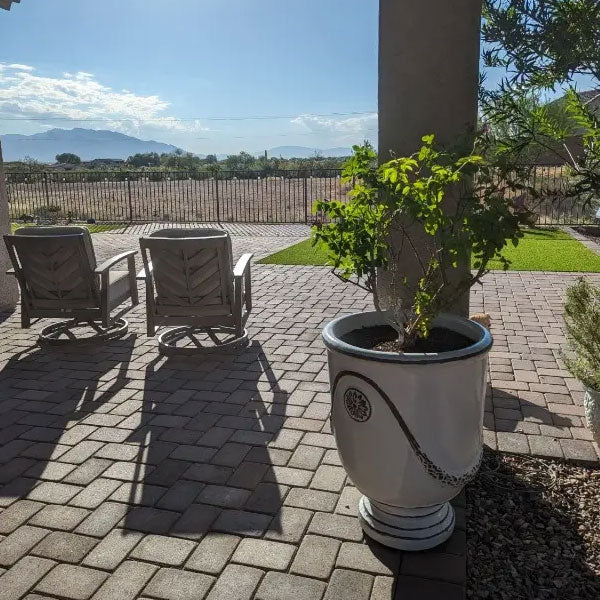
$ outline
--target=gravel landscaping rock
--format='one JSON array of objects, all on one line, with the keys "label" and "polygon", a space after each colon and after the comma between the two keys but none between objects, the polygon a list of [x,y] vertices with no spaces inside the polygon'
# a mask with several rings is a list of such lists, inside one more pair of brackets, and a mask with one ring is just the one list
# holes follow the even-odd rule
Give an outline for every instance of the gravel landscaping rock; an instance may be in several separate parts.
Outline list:
[{"label": "gravel landscaping rock", "polygon": [[580,466],[560,461],[502,454],[486,450],[480,473],[467,488],[467,598],[498,600],[600,599],[600,469]]}]

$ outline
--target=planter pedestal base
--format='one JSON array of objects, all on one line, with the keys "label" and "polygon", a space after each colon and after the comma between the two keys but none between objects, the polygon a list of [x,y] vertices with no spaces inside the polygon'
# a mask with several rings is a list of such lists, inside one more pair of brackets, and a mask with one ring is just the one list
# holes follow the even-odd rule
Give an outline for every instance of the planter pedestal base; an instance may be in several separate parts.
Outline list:
[{"label": "planter pedestal base", "polygon": [[359,517],[362,528],[367,535],[378,542],[389,547],[406,551],[419,551],[432,548],[444,542],[452,535],[455,524],[455,516],[453,507],[448,502],[434,506],[419,508],[406,508],[394,507],[377,503],[364,496],[359,500]]}]

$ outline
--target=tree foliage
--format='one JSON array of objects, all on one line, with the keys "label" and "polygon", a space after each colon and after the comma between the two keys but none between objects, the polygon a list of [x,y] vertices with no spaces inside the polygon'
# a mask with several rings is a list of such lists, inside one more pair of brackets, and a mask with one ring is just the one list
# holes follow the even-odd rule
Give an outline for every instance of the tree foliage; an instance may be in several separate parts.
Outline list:
[{"label": "tree foliage", "polygon": [[563,355],[567,367],[572,374],[590,388],[600,392],[600,287],[595,286],[583,278],[580,278],[577,283],[567,288],[564,319],[569,343],[573,355]]},{"label": "tree foliage", "polygon": [[81,163],[81,159],[78,155],[71,153],[66,152],[64,153],[57,154],[55,158],[58,163],[65,164],[71,164],[76,165]]},{"label": "tree foliage", "polygon": [[[316,176],[336,176],[327,170],[340,169],[347,157],[324,157],[316,155],[306,158],[294,158],[286,159],[278,157],[271,157],[267,158],[263,155],[256,157],[244,151],[221,160],[214,154],[209,154],[203,158],[193,154],[180,152],[171,154],[141,153],[129,156],[122,167],[108,167],[104,165],[95,165],[88,163],[82,166],[87,171],[109,171],[113,172],[138,170],[143,171],[181,171],[186,178],[197,173],[205,172],[212,173],[216,171],[221,172],[223,177],[239,176],[241,172],[249,171],[254,172],[254,177],[271,175],[280,170],[305,172],[309,170]],[[21,161],[15,161],[5,164],[10,172],[29,172],[35,170],[45,170],[45,164],[31,159]]]},{"label": "tree foliage", "polygon": [[[600,87],[600,3],[596,0],[485,0],[482,36],[485,44],[484,59],[486,67],[505,67],[506,75],[496,90],[481,90],[482,117],[493,137],[496,159],[505,162],[523,162],[525,158],[542,154],[554,156],[555,162],[569,167],[572,176],[565,194],[583,196],[584,205],[596,205],[600,196],[600,138],[598,106],[600,97],[579,94],[572,82],[576,76],[586,76],[594,88]],[[549,91],[566,93],[562,101],[545,104],[527,101]],[[581,138],[583,152],[574,152],[571,142]]]},{"label": "tree foliage", "polygon": [[484,0],[482,36],[485,44],[484,60],[487,67],[504,67],[508,73],[507,78],[511,83],[521,85],[528,89],[554,89],[558,85],[570,83],[575,75],[588,75],[600,81],[600,3],[596,0]]},{"label": "tree foliage", "polygon": [[[501,251],[510,240],[516,245],[521,236],[519,215],[512,210],[506,199],[506,185],[513,185],[509,176],[497,178],[498,170],[477,153],[459,157],[437,149],[434,144],[434,135],[423,136],[423,145],[417,153],[407,157],[395,157],[380,166],[375,165],[375,154],[369,144],[354,147],[354,154],[347,162],[343,171],[343,181],[355,181],[348,203],[320,200],[314,208],[329,217],[329,222],[314,229],[314,242],[324,242],[329,251],[335,273],[373,293],[376,309],[385,311],[385,317],[396,330],[406,349],[419,337],[427,336],[433,320],[439,313],[453,304],[488,272],[488,261],[495,259],[509,266]],[[378,283],[379,272],[395,265],[394,250],[389,243],[390,238],[401,240],[401,245],[412,250],[420,266],[421,275],[416,285],[392,270],[391,285],[385,286],[389,296],[382,299]],[[462,273],[459,267],[468,257],[473,253],[475,271]],[[459,193],[454,210],[449,210],[445,198],[450,191]],[[430,244],[417,246],[416,239],[425,233]],[[477,172],[477,183],[471,186],[471,181]],[[412,298],[406,305],[400,298]]]},{"label": "tree foliage", "polygon": [[138,153],[134,155],[128,157],[127,161],[127,165],[135,168],[146,167],[155,167],[160,166],[161,162],[161,158],[159,154],[155,152],[151,152],[147,153]]}]

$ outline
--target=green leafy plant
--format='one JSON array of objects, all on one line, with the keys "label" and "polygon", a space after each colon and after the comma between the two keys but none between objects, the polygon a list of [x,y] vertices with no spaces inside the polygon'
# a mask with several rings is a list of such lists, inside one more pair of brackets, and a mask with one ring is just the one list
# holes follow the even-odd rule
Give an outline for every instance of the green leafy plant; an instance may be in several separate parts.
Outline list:
[{"label": "green leafy plant", "polygon": [[586,386],[600,392],[600,287],[592,284],[584,278],[580,278],[576,283],[567,289],[564,318],[571,354],[563,353],[563,359],[569,371]]},{"label": "green leafy plant", "polygon": [[[482,119],[496,134],[496,159],[501,160],[524,161],[542,157],[553,164],[567,166],[569,178],[560,196],[574,198],[583,214],[591,217],[600,205],[600,94],[593,92],[578,93],[574,86],[575,79],[584,80],[591,90],[597,90],[600,84],[600,4],[595,0],[483,0],[482,40],[484,47],[483,58],[485,67],[500,67],[507,72],[496,89],[487,90],[482,86],[480,90]],[[565,92],[565,97],[544,104],[540,98],[561,91]],[[537,196],[543,203],[544,192]]]},{"label": "green leafy plant", "polygon": [[[327,247],[334,272],[345,281],[350,281],[372,293],[375,306],[397,332],[403,349],[411,348],[417,337],[426,337],[436,316],[454,304],[487,273],[489,260],[496,259],[506,268],[509,264],[500,252],[510,240],[516,245],[521,235],[519,214],[511,208],[507,192],[517,190],[519,185],[504,171],[487,163],[478,153],[458,157],[435,148],[433,135],[422,137],[423,145],[419,151],[409,157],[395,157],[377,167],[373,148],[368,144],[354,147],[354,155],[345,163],[342,180],[355,182],[348,202],[322,200],[316,203],[315,210],[326,217],[325,222],[314,227],[314,243],[323,242]],[[399,254],[407,251],[413,255],[420,268],[420,276],[416,282],[408,280],[397,268]],[[474,272],[464,269],[470,254],[474,257]],[[418,243],[416,233],[427,233],[428,244]]]},{"label": "green leafy plant", "polygon": [[483,55],[486,66],[507,69],[508,80],[528,87],[553,88],[556,84],[570,81],[575,74],[600,79],[600,49],[597,36],[600,23],[600,6],[596,0],[484,0],[482,34],[485,49]]}]

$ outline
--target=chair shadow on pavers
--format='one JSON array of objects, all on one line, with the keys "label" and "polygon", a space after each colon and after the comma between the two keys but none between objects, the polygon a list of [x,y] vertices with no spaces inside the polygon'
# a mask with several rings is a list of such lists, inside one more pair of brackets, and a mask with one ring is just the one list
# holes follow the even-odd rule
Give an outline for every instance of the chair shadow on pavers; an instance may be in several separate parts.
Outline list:
[{"label": "chair shadow on pavers", "polygon": [[197,540],[210,531],[248,536],[277,535],[281,530],[280,512],[287,487],[278,482],[277,465],[285,464],[290,453],[284,450],[294,442],[287,437],[301,434],[295,430],[281,430],[287,415],[300,413],[303,407],[288,405],[288,393],[278,381],[259,342],[253,341],[249,346],[234,353],[218,353],[196,357],[154,357],[147,363],[141,411],[132,414],[130,423],[121,423],[118,427],[130,427],[132,431],[124,442],[130,445],[132,455],[124,458],[127,462],[114,464],[112,475],[126,480],[111,498],[129,504],[123,523],[125,530],[171,535]]},{"label": "chair shadow on pavers", "polygon": [[108,413],[115,408],[129,380],[126,373],[134,350],[135,335],[130,335],[100,346],[82,347],[40,348],[36,346],[24,347],[12,355],[0,370],[0,507],[7,506],[16,500],[25,498],[59,504],[65,504],[84,491],[111,462],[94,456],[104,445],[117,417]]}]

